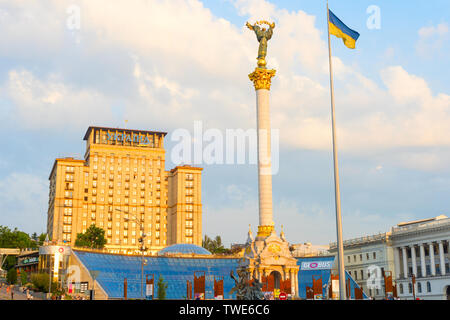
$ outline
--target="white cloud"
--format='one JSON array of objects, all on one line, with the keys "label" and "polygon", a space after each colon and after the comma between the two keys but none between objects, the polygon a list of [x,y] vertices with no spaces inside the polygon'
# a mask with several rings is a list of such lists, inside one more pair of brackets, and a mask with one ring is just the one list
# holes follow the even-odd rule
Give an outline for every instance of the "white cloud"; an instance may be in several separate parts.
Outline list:
[{"label": "white cloud", "polygon": [[[5,54],[12,58],[17,50],[31,52],[31,45],[36,45],[35,51],[47,54],[49,60],[59,61],[44,72],[17,68],[11,70],[1,93],[11,100],[15,108],[10,116],[28,128],[40,129],[44,128],[59,129],[61,125],[83,129],[91,124],[117,125],[110,106],[120,102],[124,119],[119,119],[120,124],[127,118],[129,126],[170,131],[180,127],[192,130],[194,120],[203,120],[205,128],[247,128],[256,126],[253,88],[247,76],[254,68],[258,44],[253,33],[244,26],[236,26],[222,18],[216,16],[198,0],[150,1],[97,1],[78,1],[81,14],[80,44],[73,46],[71,34],[66,27],[68,2],[48,1],[43,6],[29,7],[23,2],[11,3],[3,9],[3,24],[7,30],[19,29],[23,37],[20,47],[5,48]],[[402,147],[448,146],[449,93],[434,94],[425,79],[411,74],[401,66],[393,66],[380,71],[380,75],[385,87],[380,86],[353,67],[334,56],[338,137],[339,149],[358,153]],[[324,34],[316,25],[316,17],[301,11],[288,11],[263,0],[237,0],[233,2],[239,15],[247,16],[250,22],[260,18],[277,22],[273,38],[269,41],[268,63],[278,69],[271,90],[272,127],[280,129],[280,140],[283,148],[331,149],[331,134],[327,47]],[[419,33],[423,38],[444,37],[448,34],[446,24],[422,29]],[[36,32],[43,33],[52,46],[41,48],[39,44],[35,44]],[[39,24],[35,15],[44,10],[46,19]],[[105,73],[98,75],[100,65]],[[69,51],[73,48],[77,50],[75,55]]]},{"label": "white cloud", "polygon": [[437,54],[442,51],[448,51],[448,44],[450,37],[449,31],[449,27],[447,23],[443,22],[435,26],[429,26],[423,27],[419,29],[418,34],[419,38],[416,44],[416,50],[419,56],[426,58],[431,58]]},{"label": "white cloud", "polygon": [[80,89],[71,87],[65,83],[55,75],[50,75],[48,79],[42,80],[37,78],[30,72],[26,70],[12,70],[9,73],[7,82],[3,90],[8,98],[13,102],[16,107],[16,113],[9,116],[26,128],[39,129],[49,128],[59,130],[74,127],[82,130],[91,124],[96,121],[106,121],[112,118],[109,108],[109,100],[101,94],[91,89]]},{"label": "white cloud", "polygon": [[29,233],[38,232],[46,232],[46,228],[48,196],[48,182],[42,178],[31,174],[18,172],[14,172],[0,180],[0,210],[1,224],[11,227],[18,227],[18,229]]}]

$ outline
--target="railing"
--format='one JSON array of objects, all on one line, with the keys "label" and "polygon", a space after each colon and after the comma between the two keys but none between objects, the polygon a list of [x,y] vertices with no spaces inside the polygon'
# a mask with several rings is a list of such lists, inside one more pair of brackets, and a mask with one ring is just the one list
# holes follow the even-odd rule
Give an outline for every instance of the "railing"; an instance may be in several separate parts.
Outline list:
[{"label": "railing", "polygon": [[424,222],[421,224],[414,224],[398,227],[393,227],[392,229],[392,233],[400,234],[401,233],[406,233],[415,230],[419,231],[425,229],[435,227],[450,225],[450,218],[445,219],[426,222]]},{"label": "railing", "polygon": [[[386,233],[379,233],[379,234],[368,236],[361,237],[348,240],[346,240],[343,242],[344,246],[354,245],[363,243],[377,241],[381,240],[386,239]],[[338,243],[334,242],[329,244],[330,249],[336,247]]]}]

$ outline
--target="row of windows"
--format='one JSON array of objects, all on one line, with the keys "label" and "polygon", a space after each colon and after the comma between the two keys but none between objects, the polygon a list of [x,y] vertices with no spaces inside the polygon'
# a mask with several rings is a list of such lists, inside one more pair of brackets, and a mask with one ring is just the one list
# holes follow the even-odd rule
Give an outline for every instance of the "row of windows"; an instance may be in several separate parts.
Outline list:
[{"label": "row of windows", "polygon": [[[430,281],[426,282],[426,292],[429,293],[432,291],[431,285]],[[417,293],[422,293],[423,291],[421,282],[417,282]],[[403,284],[400,284],[399,287],[400,294],[404,294],[404,289]],[[412,294],[412,283],[408,283],[408,293]]]},{"label": "row of windows", "polygon": [[[129,190],[125,190],[124,192],[124,196],[128,197],[130,195],[130,191]],[[72,196],[72,192],[66,191],[65,196],[71,198]],[[108,194],[109,196],[113,196],[114,194],[114,190],[109,189],[111,190],[108,190]],[[92,192],[92,196],[96,196],[97,194],[97,189],[93,189]],[[104,195],[105,193],[105,189],[100,189],[99,195]],[[133,196],[137,196],[138,195],[138,191],[137,190],[133,190],[132,194]],[[120,189],[116,190],[116,195],[121,195],[122,191]],[[140,197],[145,197],[145,191],[141,191],[140,193]],[[161,197],[161,192],[157,191],[155,195],[157,197]],[[148,196],[152,196],[154,192],[150,191],[149,190],[148,195]],[[85,193],[88,193],[88,188],[85,188]],[[87,201],[86,195],[85,197],[85,201]],[[164,194],[167,196],[167,193]]]},{"label": "row of windows", "polygon": [[[98,181],[94,180],[92,182],[92,187],[95,188],[97,187],[97,182]],[[160,182],[157,182],[156,185],[156,189],[159,190],[161,189],[161,185]],[[130,183],[126,182],[125,181],[124,186],[127,189],[131,188],[130,187]],[[109,188],[114,188],[114,184],[113,182],[109,182],[108,184]],[[145,183],[141,183],[140,186],[141,189],[145,189]],[[101,181],[100,185],[102,186],[106,186],[106,185],[105,181]],[[138,188],[138,187],[137,183],[134,183],[132,184],[133,188]],[[153,185],[152,183],[148,183],[150,184],[148,185],[150,189],[153,189]],[[121,182],[117,182],[117,187],[121,187],[122,186]],[[88,185],[88,181],[85,181],[85,185]]]},{"label": "row of windows", "polygon": [[[146,170],[145,167],[132,167],[131,171],[136,172],[141,171],[143,174]],[[99,168],[98,164],[94,163],[92,166],[93,170],[98,170]],[[106,165],[103,165],[100,167],[102,171],[106,171],[107,169]],[[160,176],[161,174],[161,169],[156,169],[156,175]],[[130,172],[130,168],[131,167],[127,166],[123,168],[126,172]],[[114,166],[109,166],[108,168],[110,172],[114,172]],[[147,171],[149,175],[153,173],[153,172],[152,168],[148,168],[148,170]],[[120,172],[122,171],[122,166],[117,166],[117,171]],[[95,171],[93,174],[93,179],[97,173]],[[86,172],[84,177],[88,177],[88,173]]]},{"label": "row of windows", "polygon": [[[132,244],[132,245],[136,244],[136,240],[135,238],[131,238],[129,242],[128,239],[124,238],[125,239],[115,238],[114,241],[110,238],[107,238],[107,244],[111,244],[113,243],[117,245],[125,245]],[[155,245],[160,245],[161,243],[164,245],[166,245],[166,241],[164,238],[162,241],[159,239],[155,239]],[[152,244],[152,240],[151,239],[147,239],[147,244],[151,245]]]},{"label": "row of windows", "polygon": [[[349,271],[349,274],[356,280],[363,280],[365,279],[364,270],[355,270],[353,271]],[[384,276],[384,268],[381,268],[381,276]],[[367,272],[367,277],[365,278],[369,278],[371,275],[368,270]]]},{"label": "row of windows", "polygon": [[[371,256],[372,256],[372,260],[375,260],[377,257],[376,252],[371,253],[373,254],[367,253],[365,254],[366,258],[366,260],[371,260]],[[359,260],[360,262],[363,261],[363,254],[359,254]],[[351,255],[349,255],[347,256],[348,260],[348,263],[350,263],[352,262]],[[357,255],[353,255],[353,262],[356,262],[357,260]]]},{"label": "row of windows", "polygon": [[[130,162],[130,155],[127,155],[127,157],[118,157],[116,158],[114,154],[112,153],[109,158],[109,162],[113,164],[116,159],[118,164],[122,163],[122,158],[125,163],[129,164]],[[157,162],[158,167],[161,163],[161,159],[159,155],[157,159],[153,159],[149,158],[150,159],[142,158],[140,161],[141,164],[145,166],[146,162],[151,166],[153,161]],[[98,155],[94,154],[93,158],[92,158],[94,162],[99,162],[99,158]],[[106,163],[106,156],[102,156],[104,157],[99,157],[101,158],[101,162]],[[137,165],[139,161],[136,158],[132,160],[134,164]]]}]

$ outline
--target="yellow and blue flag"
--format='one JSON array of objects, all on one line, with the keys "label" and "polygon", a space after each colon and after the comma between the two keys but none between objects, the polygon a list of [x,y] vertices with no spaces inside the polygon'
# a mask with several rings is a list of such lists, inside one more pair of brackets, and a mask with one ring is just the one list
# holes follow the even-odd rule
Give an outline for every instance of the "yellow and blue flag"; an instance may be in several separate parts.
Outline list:
[{"label": "yellow and blue flag", "polygon": [[335,16],[331,10],[329,10],[329,30],[330,34],[342,39],[344,43],[348,48],[353,49],[355,48],[355,44],[360,34],[346,26],[339,18]]}]

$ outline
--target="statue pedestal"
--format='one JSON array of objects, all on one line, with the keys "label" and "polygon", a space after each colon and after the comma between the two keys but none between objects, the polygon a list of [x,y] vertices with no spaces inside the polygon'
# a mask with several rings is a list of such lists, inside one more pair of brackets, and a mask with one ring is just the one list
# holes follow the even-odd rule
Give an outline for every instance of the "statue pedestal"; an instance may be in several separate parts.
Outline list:
[{"label": "statue pedestal", "polygon": [[247,270],[250,275],[250,279],[254,277],[264,284],[263,291],[272,291],[275,289],[280,289],[280,292],[284,292],[294,297],[298,297],[298,275],[299,267],[297,264],[297,259],[293,257],[289,249],[289,244],[286,240],[283,231],[278,237],[273,229],[271,234],[265,238],[260,236],[254,240],[250,230],[245,248],[244,255],[240,263],[240,267]]}]

